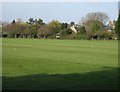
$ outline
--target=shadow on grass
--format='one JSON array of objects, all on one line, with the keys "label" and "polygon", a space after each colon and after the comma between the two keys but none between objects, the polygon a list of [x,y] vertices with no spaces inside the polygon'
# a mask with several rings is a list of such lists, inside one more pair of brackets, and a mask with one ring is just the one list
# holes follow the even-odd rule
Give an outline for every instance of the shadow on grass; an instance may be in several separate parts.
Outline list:
[{"label": "shadow on grass", "polygon": [[15,77],[9,77],[3,76],[3,90],[118,90],[118,69],[116,68],[110,68],[112,69],[107,69],[102,71],[90,72],[83,74],[65,74],[40,74],[30,75]]}]

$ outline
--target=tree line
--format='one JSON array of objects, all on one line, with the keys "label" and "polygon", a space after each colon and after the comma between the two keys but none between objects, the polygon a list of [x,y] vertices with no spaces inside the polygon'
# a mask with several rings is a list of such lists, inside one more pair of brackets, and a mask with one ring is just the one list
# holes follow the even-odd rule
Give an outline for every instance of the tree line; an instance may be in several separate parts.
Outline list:
[{"label": "tree line", "polygon": [[118,38],[119,33],[120,33],[118,29],[119,25],[118,26],[119,18],[115,21],[111,22],[111,20],[108,25],[107,23],[109,20],[109,18],[107,14],[103,12],[91,12],[86,15],[86,16],[81,19],[80,23],[76,24],[74,22],[66,23],[62,23],[56,20],[52,20],[52,21],[48,23],[44,23],[42,19],[40,17],[39,19],[29,18],[27,22],[22,22],[21,20],[15,21],[17,20],[13,20],[11,23],[7,24],[2,23],[2,37],[15,38],[37,38],[41,39],[41,38],[62,39],[111,39]]}]

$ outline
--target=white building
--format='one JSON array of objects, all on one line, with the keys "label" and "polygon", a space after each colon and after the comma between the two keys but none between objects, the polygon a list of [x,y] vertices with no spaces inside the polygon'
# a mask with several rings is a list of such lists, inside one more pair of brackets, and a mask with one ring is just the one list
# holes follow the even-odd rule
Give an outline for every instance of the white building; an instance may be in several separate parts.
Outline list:
[{"label": "white building", "polygon": [[73,25],[69,28],[74,32],[77,33],[77,31],[75,27],[75,25]]}]

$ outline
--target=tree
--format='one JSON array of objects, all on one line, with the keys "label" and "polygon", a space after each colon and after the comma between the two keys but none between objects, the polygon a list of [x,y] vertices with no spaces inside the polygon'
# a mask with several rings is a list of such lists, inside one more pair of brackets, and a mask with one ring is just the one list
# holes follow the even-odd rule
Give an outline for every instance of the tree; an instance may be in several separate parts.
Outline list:
[{"label": "tree", "polygon": [[81,34],[85,34],[86,32],[86,31],[85,27],[81,26],[80,29],[79,33]]},{"label": "tree", "polygon": [[115,32],[118,36],[119,40],[120,38],[120,13],[118,16],[118,19],[115,24]]},{"label": "tree", "polygon": [[103,23],[102,23],[99,21],[96,20],[92,22],[91,25],[91,30],[95,32],[99,30],[102,30],[103,28]]},{"label": "tree", "polygon": [[29,18],[27,23],[32,25],[32,24],[36,23],[35,22],[33,18]]},{"label": "tree", "polygon": [[85,22],[86,21],[96,20],[101,22],[105,24],[109,19],[108,15],[106,13],[102,12],[91,12],[87,14],[85,18]]},{"label": "tree", "polygon": [[[97,31],[98,30],[102,27],[104,26],[102,25],[106,25],[105,24],[109,19],[109,18],[106,13],[102,12],[90,12],[92,13],[88,13],[83,19],[82,17],[81,24],[81,25],[85,27],[87,32],[87,30],[90,30]],[[91,28],[93,29],[90,29]]]},{"label": "tree", "polygon": [[66,23],[61,23],[61,25],[60,29],[62,30],[67,28],[68,26],[68,24]]},{"label": "tree", "polygon": [[48,23],[48,25],[50,29],[50,30],[54,31],[55,34],[60,32],[61,30],[60,31],[61,23],[60,22],[56,20],[52,20],[52,21]]},{"label": "tree", "polygon": [[85,27],[86,31],[92,31],[96,32],[96,31],[104,29],[103,28],[103,24],[100,22],[96,20],[92,21],[93,20],[89,21],[86,21],[88,22],[84,23],[83,27]]},{"label": "tree", "polygon": [[105,36],[105,32],[103,31],[98,30],[96,33],[96,35],[98,39],[98,40],[104,38]]},{"label": "tree", "polygon": [[38,29],[38,33],[37,34],[38,38],[42,37],[47,38],[49,36],[54,35],[54,30],[50,30],[50,27],[47,25],[43,25],[42,27]]},{"label": "tree", "polygon": [[[45,25],[45,23],[43,23],[43,20],[39,18],[39,19],[30,18],[30,19],[29,18],[27,24],[29,24],[29,26],[28,27],[27,30],[25,30],[29,32],[29,35],[30,37],[36,37],[37,35],[38,30],[42,25]],[[28,30],[29,30],[29,31]]]},{"label": "tree", "polygon": [[33,20],[35,21],[35,24],[44,25],[46,23],[43,23],[43,20],[39,18],[37,21],[37,19]]},{"label": "tree", "polygon": [[2,33],[4,38],[4,35],[6,35],[6,37],[15,37],[14,34],[13,30],[14,28],[13,24],[7,24],[9,25],[4,25],[3,28]]},{"label": "tree", "polygon": [[25,28],[26,29],[27,28],[26,23],[20,22],[15,22],[17,23],[12,23],[5,26],[3,26],[3,36],[4,34],[8,35],[8,37],[16,38],[21,37],[23,36]]},{"label": "tree", "polygon": [[11,31],[12,33],[15,37],[16,39],[19,35],[20,37],[22,33],[26,28],[26,24],[22,23],[18,23],[20,22],[13,24],[11,26]]},{"label": "tree", "polygon": [[65,36],[71,34],[72,32],[72,30],[68,28],[65,29],[60,32],[61,36]]},{"label": "tree", "polygon": [[45,25],[45,22],[44,24],[42,19],[37,19],[39,20],[35,19],[34,21],[35,21],[34,25],[32,26],[34,31],[36,31],[43,25]]},{"label": "tree", "polygon": [[106,23],[109,19],[109,18],[106,13],[102,12],[90,12],[92,13],[88,13],[83,19],[82,17],[81,24],[81,25],[85,27],[86,31],[86,32],[88,36],[93,38],[96,34],[96,32],[100,30],[103,31],[104,29],[104,25],[106,25]]}]

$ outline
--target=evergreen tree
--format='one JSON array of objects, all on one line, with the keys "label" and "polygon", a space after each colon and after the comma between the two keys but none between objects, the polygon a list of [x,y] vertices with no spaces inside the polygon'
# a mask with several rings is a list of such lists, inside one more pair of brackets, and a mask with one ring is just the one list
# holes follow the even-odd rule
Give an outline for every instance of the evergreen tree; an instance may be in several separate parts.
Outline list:
[{"label": "evergreen tree", "polygon": [[115,24],[115,31],[118,36],[119,40],[120,38],[120,13],[118,16],[118,19]]}]

